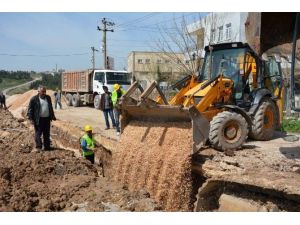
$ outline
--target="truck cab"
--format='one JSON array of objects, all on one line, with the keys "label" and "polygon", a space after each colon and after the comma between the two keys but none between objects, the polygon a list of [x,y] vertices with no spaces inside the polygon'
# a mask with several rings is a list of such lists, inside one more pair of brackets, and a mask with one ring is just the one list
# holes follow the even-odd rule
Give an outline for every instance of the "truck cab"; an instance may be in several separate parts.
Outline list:
[{"label": "truck cab", "polygon": [[116,83],[122,86],[122,89],[126,91],[129,87],[131,83],[131,80],[128,72],[127,71],[107,70],[94,70],[93,78],[92,80],[92,84],[94,96],[94,104],[95,108],[100,108],[100,97],[103,92],[104,92],[102,86],[107,86],[109,91],[112,92],[114,91],[113,87]]},{"label": "truck cab", "polygon": [[105,70],[95,70],[93,76],[93,92],[99,94],[103,93],[102,85],[103,86],[107,86],[110,92],[114,91],[113,90],[113,85],[117,83],[122,86],[122,90],[127,90],[131,83],[131,81],[129,77],[129,73],[126,71]]}]

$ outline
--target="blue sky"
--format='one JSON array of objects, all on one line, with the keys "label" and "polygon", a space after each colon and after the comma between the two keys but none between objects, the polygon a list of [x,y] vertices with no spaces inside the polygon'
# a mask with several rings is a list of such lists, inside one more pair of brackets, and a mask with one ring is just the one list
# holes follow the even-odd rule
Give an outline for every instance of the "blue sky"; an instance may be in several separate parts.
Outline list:
[{"label": "blue sky", "polygon": [[[174,19],[179,22],[184,14],[189,22],[193,22],[199,17],[199,13],[187,12],[189,13],[182,13],[178,12],[174,13],[109,13],[85,13],[0,13],[0,70],[30,70],[39,71],[52,70],[56,67],[68,70],[86,69],[92,67],[91,58],[91,48],[93,45],[96,49],[100,49],[103,34],[96,29],[103,17],[107,18],[115,23],[114,28],[115,32],[107,32],[108,55],[114,57],[116,69],[120,69],[127,68],[127,57],[130,51],[137,50],[154,50],[155,42],[160,36],[157,27],[172,27]],[[96,54],[96,67],[100,67],[103,65],[102,56],[102,51]]]}]

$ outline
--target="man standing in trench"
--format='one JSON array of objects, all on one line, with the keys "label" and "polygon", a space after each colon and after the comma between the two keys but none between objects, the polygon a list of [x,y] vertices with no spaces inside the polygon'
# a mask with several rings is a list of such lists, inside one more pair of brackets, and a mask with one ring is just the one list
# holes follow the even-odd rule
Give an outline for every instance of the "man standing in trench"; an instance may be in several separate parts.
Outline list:
[{"label": "man standing in trench", "polygon": [[[32,97],[29,104],[28,108],[28,112],[27,115],[29,119],[34,126],[35,132],[35,137],[36,149],[41,151],[44,144],[44,150],[50,150],[50,124],[52,120],[56,120],[53,109],[51,99],[49,95],[46,95],[46,87],[42,86],[41,85],[38,89],[38,95]],[[43,135],[43,146],[42,144],[41,135]]]},{"label": "man standing in trench", "polygon": [[85,135],[84,136],[80,138],[80,143],[82,150],[83,157],[90,161],[93,165],[95,161],[95,159],[94,150],[96,146],[95,140],[94,140],[92,128],[90,125],[86,125],[84,129],[85,133]]}]

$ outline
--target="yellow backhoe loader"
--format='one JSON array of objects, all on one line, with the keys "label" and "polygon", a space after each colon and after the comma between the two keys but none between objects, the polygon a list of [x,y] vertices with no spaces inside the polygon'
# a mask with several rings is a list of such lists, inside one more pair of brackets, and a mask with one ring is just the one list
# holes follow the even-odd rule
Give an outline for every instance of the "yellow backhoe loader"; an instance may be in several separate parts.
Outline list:
[{"label": "yellow backhoe loader", "polygon": [[[248,136],[256,140],[270,140],[273,136],[275,130],[280,127],[283,119],[284,93],[283,79],[280,64],[280,58],[272,50],[276,47],[280,50],[282,44],[294,42],[293,55],[295,61],[295,47],[298,37],[299,13],[249,13],[245,27],[246,31],[247,43],[238,42],[217,44],[205,47],[205,56],[202,68],[198,76],[194,74],[186,77],[174,84],[173,88],[178,91],[170,101],[166,98],[156,82],[152,83],[145,91],[137,80],[122,98],[120,105],[122,109],[121,130],[125,129],[127,124],[132,120],[145,121],[158,122],[192,122],[192,145],[191,154],[198,152],[204,145],[208,144],[217,150],[230,151],[242,148]],[[258,193],[265,193],[279,197],[285,196],[284,190],[277,191],[275,185],[270,181],[267,186],[275,188],[271,191],[263,185],[264,181],[258,182],[257,178],[252,180],[250,176],[245,180],[234,179],[229,175],[218,180],[209,178],[198,191],[195,211],[201,210],[207,196],[212,196],[229,187],[235,192],[235,187],[239,186]],[[300,201],[299,192],[293,195],[297,201]],[[157,99],[152,97],[154,90],[158,95]],[[136,92],[141,92],[140,96],[136,96]],[[275,26],[268,26],[271,22]],[[294,71],[291,75],[293,81]]]},{"label": "yellow backhoe loader", "polygon": [[[191,75],[176,83],[173,88],[178,90],[177,94],[168,102],[155,81],[142,93],[139,99],[134,99],[131,96],[138,87],[141,91],[141,87],[137,81],[132,85],[124,96],[122,101],[123,117],[121,123],[123,129],[128,120],[175,121],[191,121],[193,128],[193,152],[198,151],[208,141],[215,148],[221,150],[234,150],[242,147],[249,134],[253,138],[259,140],[269,140],[273,135],[274,130],[279,126],[282,120],[283,102],[283,85],[280,65],[276,62],[274,57],[265,58],[265,61],[261,60],[251,49],[248,44],[238,43],[226,43],[205,47],[206,53],[202,69],[200,76]],[[155,100],[148,98],[155,88],[160,96]]]}]

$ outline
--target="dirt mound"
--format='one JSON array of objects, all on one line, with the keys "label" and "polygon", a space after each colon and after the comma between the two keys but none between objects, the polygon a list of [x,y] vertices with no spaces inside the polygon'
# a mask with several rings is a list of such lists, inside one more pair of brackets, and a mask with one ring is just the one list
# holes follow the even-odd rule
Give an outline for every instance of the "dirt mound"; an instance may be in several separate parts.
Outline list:
[{"label": "dirt mound", "polygon": [[90,164],[90,162],[82,158],[75,157],[74,152],[62,149],[56,148],[52,151],[34,152],[33,130],[32,132],[24,125],[16,121],[8,111],[0,111],[0,211],[129,211],[153,211],[158,209],[154,201],[149,198],[149,194],[144,191],[134,192],[130,192],[125,188],[101,176],[101,171],[99,166]]},{"label": "dirt mound", "polygon": [[150,192],[152,198],[159,202],[166,211],[186,211],[190,210],[191,193],[192,189],[191,178],[191,159],[190,155],[192,147],[191,127],[189,123],[167,123],[155,124],[147,122],[139,122],[133,121],[125,128],[117,147],[117,153],[113,157],[115,179],[129,187],[129,190],[137,190],[144,188]]}]

